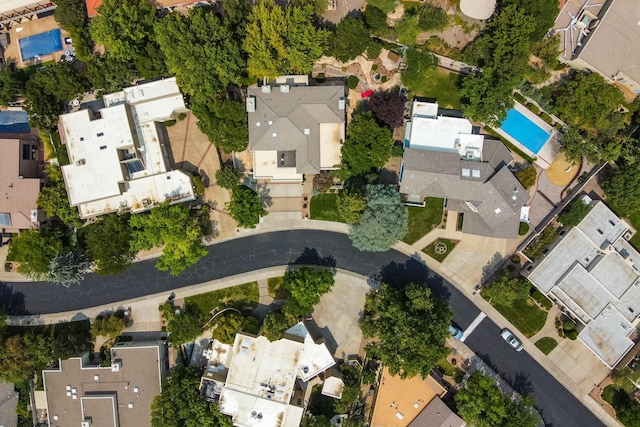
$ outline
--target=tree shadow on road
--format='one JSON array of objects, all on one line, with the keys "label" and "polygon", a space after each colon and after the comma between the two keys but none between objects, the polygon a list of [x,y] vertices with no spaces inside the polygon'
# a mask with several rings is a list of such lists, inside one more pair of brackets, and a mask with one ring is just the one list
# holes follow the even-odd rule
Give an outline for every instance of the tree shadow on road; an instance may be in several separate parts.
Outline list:
[{"label": "tree shadow on road", "polygon": [[374,279],[380,282],[385,283],[397,289],[402,288],[409,283],[426,283],[435,295],[441,299],[446,300],[450,298],[451,294],[444,281],[441,277],[433,273],[421,260],[417,260],[412,258],[402,264],[393,262],[382,267],[379,274]]},{"label": "tree shadow on road", "polygon": [[336,259],[331,255],[323,257],[320,254],[315,248],[306,247],[300,255],[293,261],[292,265],[312,265],[326,267],[331,268],[333,273],[335,274],[336,263]]},{"label": "tree shadow on road", "polygon": [[26,310],[25,303],[25,295],[21,292],[13,290],[13,287],[4,283],[0,283],[0,310],[11,315],[27,315],[30,313]]}]

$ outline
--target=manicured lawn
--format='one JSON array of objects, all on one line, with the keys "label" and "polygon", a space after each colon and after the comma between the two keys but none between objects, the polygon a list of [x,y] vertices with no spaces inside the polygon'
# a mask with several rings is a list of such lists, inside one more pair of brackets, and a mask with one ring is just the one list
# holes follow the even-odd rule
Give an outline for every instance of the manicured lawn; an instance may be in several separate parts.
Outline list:
[{"label": "manicured lawn", "polygon": [[457,74],[445,71],[437,68],[433,68],[425,72],[425,77],[417,81],[403,81],[409,89],[414,95],[432,98],[436,98],[440,106],[444,108],[459,109],[461,108],[460,98],[458,94],[457,82],[459,77]]},{"label": "manicured lawn", "polygon": [[[629,221],[630,221],[632,226],[637,230],[640,230],[640,210],[634,212],[628,216]],[[637,249],[640,249],[640,233],[636,233],[629,242]]]},{"label": "manicured lawn", "polygon": [[547,312],[539,308],[531,298],[530,298],[515,301],[512,306],[508,306],[494,305],[495,308],[521,332],[527,337],[531,337],[543,328],[547,317]]},{"label": "manicured lawn", "polygon": [[268,292],[271,297],[275,299],[288,299],[290,295],[287,289],[282,288],[283,276],[273,277],[268,279]]},{"label": "manicured lawn", "polygon": [[548,310],[553,306],[553,303],[543,294],[539,291],[532,287],[531,297],[535,300],[543,307]]},{"label": "manicured lawn", "polygon": [[439,225],[442,220],[443,208],[444,199],[436,198],[427,198],[426,203],[424,208],[418,207],[409,207],[409,215],[408,230],[403,240],[406,244],[412,244],[421,238],[438,225]]},{"label": "manicured lawn", "polygon": [[535,346],[541,350],[545,355],[547,355],[556,347],[558,343],[554,338],[548,337],[544,337],[535,342]]},{"label": "manicured lawn", "polygon": [[310,203],[310,215],[311,219],[339,222],[344,222],[338,212],[337,205],[337,201],[338,193],[328,193],[326,194],[320,194],[312,197]]},{"label": "manicured lawn", "polygon": [[235,302],[242,302],[244,306],[257,306],[259,298],[258,282],[251,282],[240,285],[210,292],[196,295],[185,298],[185,303],[195,303],[205,313],[209,313],[215,308],[221,305],[230,305]]},{"label": "manicured lawn", "polygon": [[[441,238],[437,239],[428,246],[422,249],[422,253],[423,252],[432,258],[441,263],[451,252],[459,241]],[[439,243],[443,243],[446,247],[445,253],[440,253],[436,248]]]}]

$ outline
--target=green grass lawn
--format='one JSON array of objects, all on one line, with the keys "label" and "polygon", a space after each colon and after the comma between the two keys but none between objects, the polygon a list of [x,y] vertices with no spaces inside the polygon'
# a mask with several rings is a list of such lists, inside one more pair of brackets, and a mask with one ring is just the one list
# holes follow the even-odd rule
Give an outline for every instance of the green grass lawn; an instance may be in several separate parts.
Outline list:
[{"label": "green grass lawn", "polygon": [[[638,210],[628,215],[628,218],[631,223],[631,224],[636,230],[640,230],[640,210]],[[636,233],[629,242],[637,249],[640,249],[640,233]]]},{"label": "green grass lawn", "polygon": [[[437,239],[428,246],[422,249],[422,253],[423,252],[432,258],[441,263],[451,252],[459,241],[441,238]],[[444,243],[446,246],[446,251],[443,253],[439,253],[435,250],[438,243]]]},{"label": "green grass lawn", "polygon": [[215,308],[220,306],[221,304],[229,306],[236,302],[242,302],[243,306],[257,306],[259,297],[258,283],[254,281],[249,283],[192,296],[185,298],[185,303],[195,303],[205,313],[209,313]]},{"label": "green grass lawn", "polygon": [[546,296],[536,289],[532,287],[531,297],[538,302],[541,306],[547,310],[550,310],[553,305],[553,304]]},{"label": "green grass lawn", "polygon": [[273,277],[268,279],[268,292],[271,297],[275,299],[289,299],[290,293],[285,289],[281,287],[283,282],[284,276],[280,276],[278,277]]},{"label": "green grass lawn", "polygon": [[425,208],[409,206],[409,215],[408,230],[403,240],[406,244],[412,244],[421,238],[438,225],[439,225],[442,220],[444,199],[436,198],[427,198]]},{"label": "green grass lawn", "polygon": [[414,95],[432,98],[436,98],[440,106],[444,108],[461,109],[461,104],[457,84],[458,78],[457,74],[436,68],[432,68],[425,72],[424,78],[417,81],[403,81],[405,84]]},{"label": "green grass lawn", "polygon": [[344,222],[338,212],[337,203],[338,193],[328,193],[326,194],[320,194],[312,197],[310,203],[310,215],[311,219],[339,222]]},{"label": "green grass lawn", "polygon": [[515,301],[512,306],[508,306],[494,305],[495,308],[514,326],[527,337],[531,337],[543,328],[548,314],[545,310],[540,309],[531,298],[530,298]]},{"label": "green grass lawn", "polygon": [[535,346],[539,349],[546,355],[548,355],[558,344],[558,343],[554,338],[548,337],[544,337],[535,342]]}]

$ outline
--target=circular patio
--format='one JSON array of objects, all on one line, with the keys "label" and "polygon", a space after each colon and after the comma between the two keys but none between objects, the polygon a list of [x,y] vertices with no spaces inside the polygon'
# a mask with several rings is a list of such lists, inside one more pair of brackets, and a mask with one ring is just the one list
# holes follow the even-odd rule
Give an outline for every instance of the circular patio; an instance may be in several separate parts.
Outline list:
[{"label": "circular patio", "polygon": [[460,0],[460,8],[463,13],[468,17],[480,20],[485,20],[490,18],[493,14],[495,10],[496,4],[496,0]]}]

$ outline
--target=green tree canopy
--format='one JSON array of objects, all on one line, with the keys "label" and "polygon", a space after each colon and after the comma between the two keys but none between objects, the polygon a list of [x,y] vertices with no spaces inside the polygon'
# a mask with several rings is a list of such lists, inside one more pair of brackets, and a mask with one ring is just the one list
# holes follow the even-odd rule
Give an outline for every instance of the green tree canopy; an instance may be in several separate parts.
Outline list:
[{"label": "green tree canopy", "polygon": [[228,189],[232,189],[239,184],[240,180],[243,175],[239,170],[232,166],[222,166],[215,174],[216,182],[218,186]]},{"label": "green tree canopy", "polygon": [[357,223],[361,216],[367,205],[365,195],[359,191],[346,189],[338,193],[337,205],[340,216],[347,224],[353,224]]},{"label": "green tree canopy", "polygon": [[604,175],[601,180],[600,184],[606,196],[606,200],[613,206],[624,214],[629,214],[640,209],[640,168],[636,165],[630,165],[626,163],[622,163],[618,168],[613,169]]},{"label": "green tree canopy", "polygon": [[171,371],[170,377],[163,382],[161,394],[155,397],[151,407],[151,427],[233,427],[231,418],[221,414],[218,405],[207,401],[200,395],[200,383],[201,371],[195,367],[187,367],[179,366]]},{"label": "green tree canopy", "polygon": [[347,127],[347,137],[342,147],[342,162],[340,174],[345,178],[365,174],[369,172],[373,169],[381,168],[391,156],[391,148],[394,143],[391,130],[385,127],[379,126],[371,112],[364,112],[366,113],[356,114]]},{"label": "green tree canopy", "polygon": [[27,78],[25,74],[21,69],[13,70],[7,66],[0,71],[0,105],[6,106],[9,103],[15,100],[18,94],[24,93],[25,89],[25,85]]},{"label": "green tree canopy", "polygon": [[503,396],[492,378],[479,372],[477,372],[468,379],[464,388],[456,393],[455,400],[459,413],[468,424],[478,427],[512,426],[533,427],[537,424],[534,414],[526,404],[530,401],[526,399],[520,404],[507,397]]},{"label": "green tree canopy", "polygon": [[266,315],[263,324],[263,335],[270,341],[275,341],[281,338],[283,332],[287,329],[292,326],[287,317],[281,310],[270,312]]},{"label": "green tree canopy", "polygon": [[382,185],[368,185],[366,189],[366,196],[367,206],[357,222],[350,229],[349,236],[354,246],[363,251],[383,252],[387,250],[406,235],[408,224],[408,208],[401,203],[401,196],[394,187]]},{"label": "green tree canopy", "polygon": [[66,188],[61,173],[60,167],[51,164],[47,169],[49,177],[49,182],[42,189],[38,195],[37,202],[38,207],[43,210],[47,217],[52,218],[56,217],[65,224],[77,226],[78,227],[82,225],[82,221],[79,219],[77,208],[70,205]]},{"label": "green tree canopy", "polygon": [[105,316],[97,316],[91,324],[91,331],[94,341],[98,336],[102,336],[113,339],[121,335],[126,326],[126,320],[113,314]]},{"label": "green tree canopy", "polygon": [[577,226],[587,214],[590,210],[590,206],[580,199],[574,201],[558,215],[558,220],[563,226],[570,227]]},{"label": "green tree canopy", "polygon": [[25,230],[12,239],[7,257],[8,261],[15,261],[19,262],[18,272],[33,280],[43,280],[49,271],[50,261],[63,251],[63,245],[61,240],[61,236],[50,229],[42,229],[40,230]]},{"label": "green tree canopy", "polygon": [[167,321],[166,329],[169,335],[168,342],[175,347],[192,341],[204,332],[203,327],[208,319],[206,315],[200,310],[197,304],[186,301],[183,308],[175,307],[169,303],[162,304],[159,308],[163,318]]},{"label": "green tree canopy", "polygon": [[98,43],[102,44],[117,58],[128,60],[134,60],[144,54],[146,45],[153,34],[153,30],[156,19],[156,10],[154,6],[145,0],[103,0],[101,5],[98,9],[98,15],[91,20],[90,28],[93,39]]},{"label": "green tree canopy", "polygon": [[26,108],[29,115],[31,125],[43,131],[49,131],[56,127],[59,115],[64,111],[62,103],[71,100],[89,89],[89,82],[78,71],[66,62],[62,62],[55,65],[47,66],[43,69],[36,71],[27,83],[25,95],[26,101]]},{"label": "green tree canopy", "polygon": [[225,208],[229,213],[238,223],[239,227],[250,228],[254,228],[259,222],[261,216],[265,216],[267,212],[264,208],[259,196],[255,191],[245,186],[236,186],[232,192],[231,200],[227,203]]},{"label": "green tree canopy", "polygon": [[86,226],[82,230],[86,245],[90,256],[95,263],[97,274],[118,274],[124,271],[133,262],[136,253],[131,247],[130,243],[133,233],[128,221],[128,216],[122,216],[112,213],[100,217],[97,221]]},{"label": "green tree canopy", "polygon": [[56,3],[56,8],[54,13],[54,17],[62,29],[68,30],[72,28],[82,28],[86,25],[87,17],[86,0],[58,0]]},{"label": "green tree canopy", "polygon": [[374,6],[368,3],[366,8],[364,12],[364,18],[367,26],[372,32],[377,33],[383,32],[383,31],[388,29],[386,18],[386,13]]},{"label": "green tree canopy", "polygon": [[528,280],[520,277],[512,278],[506,275],[501,275],[499,278],[482,288],[482,294],[489,299],[495,304],[505,306],[511,306],[515,301],[525,299],[529,297],[529,293],[531,286]]},{"label": "green tree canopy", "polygon": [[[149,213],[133,215],[128,222],[133,229],[131,245],[132,250],[137,251],[163,246],[163,252],[156,264],[156,268],[162,271],[169,270],[172,275],[177,275],[200,260],[208,251],[200,244],[204,233],[203,225],[196,211],[192,212],[188,207],[178,204],[171,206],[168,202],[152,209]],[[202,215],[207,214],[204,209],[198,213]]]},{"label": "green tree canopy", "polygon": [[402,126],[405,107],[407,100],[404,96],[399,95],[396,90],[390,90],[388,91],[377,91],[367,99],[367,105],[374,115],[377,120],[392,129]]},{"label": "green tree canopy", "polygon": [[534,166],[530,166],[523,169],[518,170],[515,174],[516,177],[520,182],[527,190],[535,185],[537,178],[537,170]]},{"label": "green tree canopy", "polygon": [[289,290],[291,297],[289,298],[296,301],[299,312],[294,314],[299,316],[308,314],[312,312],[315,305],[319,303],[320,297],[330,291],[334,284],[334,277],[332,272],[327,270],[319,270],[305,267],[294,270],[289,270],[285,273],[282,285],[285,289]]},{"label": "green tree canopy", "polygon": [[624,101],[624,96],[618,88],[607,83],[602,76],[596,73],[584,72],[576,72],[567,82],[556,86],[553,92],[554,110],[565,122],[593,134],[610,126],[616,115],[621,115],[618,110]]},{"label": "green tree canopy", "polygon": [[213,331],[213,337],[224,344],[233,344],[237,333],[243,324],[244,318],[241,314],[233,312],[228,312],[216,318]]},{"label": "green tree canopy", "polygon": [[359,323],[365,338],[374,339],[367,347],[367,351],[379,357],[389,369],[391,375],[400,375],[403,379],[419,375],[426,377],[437,363],[449,353],[445,346],[446,340],[450,335],[449,328],[452,317],[452,313],[447,303],[434,296],[426,284],[409,283],[404,289],[395,289],[384,283],[379,289],[369,292],[366,297],[363,315]]},{"label": "green tree canopy", "polygon": [[370,35],[369,31],[366,27],[364,21],[360,18],[351,16],[347,16],[338,23],[335,34],[331,39],[329,43],[329,52],[339,60],[345,62],[355,58],[366,50],[370,43]]},{"label": "green tree canopy", "polygon": [[532,41],[540,40],[545,36],[554,25],[554,22],[559,10],[558,5],[558,0],[501,0],[501,7],[506,7],[512,5],[522,9],[527,16],[535,17],[535,26],[529,37]]},{"label": "green tree canopy", "polygon": [[370,0],[366,3],[381,10],[386,14],[394,10],[398,2],[397,0]]},{"label": "green tree canopy", "polygon": [[274,78],[279,75],[288,73],[305,74],[310,72],[316,60],[320,58],[327,42],[328,32],[322,29],[316,29],[313,23],[314,19],[314,7],[309,5],[302,7],[290,5],[283,9],[272,0],[261,0],[252,10],[248,17],[248,22],[243,46],[248,55],[248,72],[251,77],[259,79],[263,77]]},{"label": "green tree canopy", "polygon": [[209,140],[216,146],[226,153],[230,153],[234,151],[242,151],[247,147],[248,141],[247,115],[244,103],[239,101],[227,98],[224,94],[207,94],[203,92],[199,92],[191,97],[191,108],[195,116],[199,119],[198,126],[201,131],[206,134]]},{"label": "green tree canopy", "polygon": [[91,264],[85,255],[77,251],[71,251],[58,255],[51,260],[46,277],[47,280],[66,287],[80,283],[86,273],[90,272]]},{"label": "green tree canopy", "polygon": [[179,12],[171,12],[155,25],[156,39],[166,58],[166,62],[170,73],[175,75],[180,86],[184,91],[193,95],[197,92],[205,92],[208,96],[221,92],[230,84],[240,84],[246,67],[244,57],[240,54],[240,44],[229,25],[210,9],[199,7],[191,9],[187,16]]},{"label": "green tree canopy", "polygon": [[98,96],[119,91],[126,87],[129,87],[137,76],[137,71],[129,61],[118,58],[109,53],[102,57],[94,56],[86,61],[87,67],[84,74],[97,92]]},{"label": "green tree canopy", "polygon": [[405,55],[406,57],[407,69],[402,73],[401,78],[403,84],[410,88],[415,88],[422,84],[427,72],[437,66],[439,59],[427,51],[415,48],[408,48]]}]

